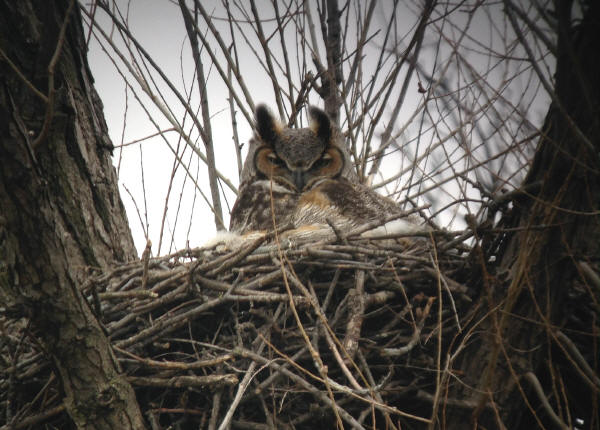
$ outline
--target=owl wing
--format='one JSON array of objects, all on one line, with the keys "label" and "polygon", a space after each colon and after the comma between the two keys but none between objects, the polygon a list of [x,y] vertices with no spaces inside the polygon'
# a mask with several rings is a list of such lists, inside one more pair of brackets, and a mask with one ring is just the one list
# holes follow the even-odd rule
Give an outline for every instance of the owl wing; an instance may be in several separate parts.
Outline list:
[{"label": "owl wing", "polygon": [[294,219],[295,225],[314,224],[326,224],[328,218],[339,229],[345,232],[361,226],[367,223],[381,221],[382,225],[363,236],[370,236],[391,233],[412,233],[422,229],[414,218],[406,217],[399,218],[389,222],[385,222],[390,216],[402,215],[403,211],[393,200],[380,195],[373,190],[361,184],[352,182],[342,178],[332,180],[326,180],[309,192],[302,195],[299,201]]}]

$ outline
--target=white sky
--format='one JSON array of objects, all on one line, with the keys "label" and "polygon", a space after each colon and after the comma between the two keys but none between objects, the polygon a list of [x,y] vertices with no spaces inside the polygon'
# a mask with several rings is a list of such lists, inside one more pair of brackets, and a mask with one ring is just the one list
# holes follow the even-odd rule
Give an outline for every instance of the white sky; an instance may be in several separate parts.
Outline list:
[{"label": "white sky", "polygon": [[[153,137],[138,145],[131,145],[114,151],[114,164],[119,167],[119,184],[137,249],[141,254],[146,242],[142,225],[148,218],[149,236],[153,245],[153,252],[157,254],[161,223],[174,159],[173,154],[161,137]],[[132,32],[172,82],[176,83],[183,94],[182,75],[189,87],[193,78],[194,65],[189,47],[183,47],[186,35],[179,7],[163,0],[139,0],[130,2],[129,23]],[[156,130],[129,90],[125,96],[125,84],[97,42],[92,40],[88,57],[97,90],[103,100],[105,116],[113,144],[118,145],[156,134]],[[208,207],[194,191],[194,185],[188,180],[183,184],[185,176],[180,168],[172,189],[163,241],[170,239],[172,229],[176,230],[176,243],[170,248],[168,243],[162,245],[161,254],[184,247],[189,242],[190,247],[198,246],[215,234],[214,219]],[[238,186],[237,165],[231,137],[231,125],[229,116],[220,112],[228,107],[227,90],[214,85],[208,89],[213,120],[213,136],[217,152],[218,168]],[[238,121],[241,142],[247,141],[251,134],[251,128],[240,114]],[[145,96],[143,102],[164,129],[171,128]],[[168,104],[180,119],[184,116],[180,103],[166,91]],[[204,166],[199,167],[199,183],[210,198]],[[174,148],[178,143],[178,135],[171,131],[165,135]],[[234,203],[235,196],[230,191],[227,195],[230,206]],[[228,209],[223,200],[225,221],[228,226]],[[176,223],[176,207],[181,203],[180,214]],[[142,220],[139,216],[131,195],[135,198]],[[198,166],[192,163],[191,170],[195,173]],[[188,118],[186,125],[189,129],[191,122]],[[102,12],[98,10],[98,17],[102,18]],[[207,75],[215,71],[204,70]],[[127,104],[126,127],[124,125]],[[181,192],[184,196],[179,203]]]}]

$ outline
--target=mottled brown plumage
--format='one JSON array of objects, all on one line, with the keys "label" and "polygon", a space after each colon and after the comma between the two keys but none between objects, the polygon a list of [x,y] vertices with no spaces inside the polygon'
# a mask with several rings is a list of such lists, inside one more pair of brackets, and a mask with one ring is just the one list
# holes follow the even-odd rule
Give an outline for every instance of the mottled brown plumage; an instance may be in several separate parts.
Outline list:
[{"label": "mottled brown plumage", "polygon": [[265,106],[261,105],[256,110],[256,134],[250,143],[250,149],[244,165],[239,195],[231,214],[230,231],[240,234],[273,230],[274,226],[292,225],[295,230],[304,232],[328,228],[330,222],[343,231],[401,212],[395,202],[380,195],[357,181],[338,129],[331,122],[324,112],[314,107],[309,110],[311,121],[310,127],[298,129],[286,128],[276,121]]}]

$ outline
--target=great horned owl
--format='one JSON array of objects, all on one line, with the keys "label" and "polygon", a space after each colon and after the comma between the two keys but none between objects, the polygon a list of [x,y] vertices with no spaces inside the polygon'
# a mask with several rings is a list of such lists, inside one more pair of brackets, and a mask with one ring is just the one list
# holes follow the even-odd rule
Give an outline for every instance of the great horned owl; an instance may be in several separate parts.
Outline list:
[{"label": "great horned owl", "polygon": [[[250,148],[243,168],[239,195],[231,213],[230,231],[239,234],[272,230],[276,227],[291,225],[295,232],[328,229],[331,223],[344,233],[373,220],[382,220],[387,216],[402,212],[395,203],[358,182],[339,131],[323,110],[313,107],[309,109],[311,122],[308,128],[293,129],[282,126],[263,104],[256,108],[255,119],[256,134],[250,143]],[[417,227],[412,223],[400,219],[394,228],[408,231]]]}]

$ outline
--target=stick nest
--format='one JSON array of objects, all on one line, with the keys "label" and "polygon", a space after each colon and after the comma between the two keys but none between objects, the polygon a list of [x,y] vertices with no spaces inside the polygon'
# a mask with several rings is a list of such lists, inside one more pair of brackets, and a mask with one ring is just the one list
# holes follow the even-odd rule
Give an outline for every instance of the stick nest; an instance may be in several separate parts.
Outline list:
[{"label": "stick nest", "polygon": [[[441,397],[439,371],[450,343],[454,340],[477,294],[466,283],[472,273],[468,248],[457,235],[436,231],[419,238],[350,239],[343,238],[283,248],[271,237],[255,240],[232,251],[201,248],[119,266],[107,273],[95,273],[83,284],[83,293],[112,341],[115,355],[136,392],[138,402],[152,428],[219,428],[223,427],[255,429],[270,428],[334,428],[339,421],[347,428],[384,427],[387,421],[420,427],[431,417],[432,407]],[[62,405],[63,396],[48,357],[25,335],[20,341],[17,363],[4,362],[0,390],[20,426],[48,423],[63,428],[70,426]]]}]

